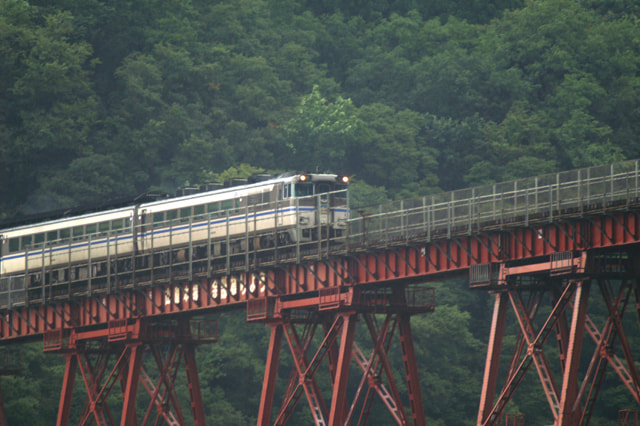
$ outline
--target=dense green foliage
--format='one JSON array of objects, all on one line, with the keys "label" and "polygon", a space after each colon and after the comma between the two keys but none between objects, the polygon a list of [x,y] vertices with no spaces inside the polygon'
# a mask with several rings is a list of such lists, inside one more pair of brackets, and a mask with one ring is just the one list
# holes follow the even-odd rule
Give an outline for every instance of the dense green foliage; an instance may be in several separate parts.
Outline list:
[{"label": "dense green foliage", "polygon": [[[640,157],[640,8],[634,1],[592,0],[383,1],[289,0],[0,0],[0,218],[139,194],[265,170],[319,170],[354,175],[352,201],[360,205],[631,158]],[[433,424],[474,424],[491,306],[485,295],[467,292],[463,283],[448,283],[438,288],[438,314],[414,320],[427,413]],[[214,424],[249,424],[255,421],[267,331],[237,324],[238,318],[225,322],[222,342],[199,353],[204,393]],[[50,424],[62,370],[59,364],[30,349],[24,357],[29,366],[23,377],[1,379],[11,423]],[[518,399],[508,409],[527,413],[527,424],[543,424],[546,400],[533,398]],[[606,397],[612,402],[593,415],[603,424],[628,402],[622,388],[614,387]],[[537,396],[540,389],[526,383]]]},{"label": "dense green foliage", "polygon": [[398,198],[640,156],[638,129],[640,45],[635,6],[623,2],[550,0],[546,1],[495,0],[484,4],[463,0],[448,2],[371,2],[365,9],[357,2],[275,0],[203,1],[36,1],[0,0],[0,181],[0,215],[5,216],[134,195],[156,188],[170,191],[186,183],[201,182],[241,163],[268,170],[318,170],[348,173],[375,189],[376,198]]}]

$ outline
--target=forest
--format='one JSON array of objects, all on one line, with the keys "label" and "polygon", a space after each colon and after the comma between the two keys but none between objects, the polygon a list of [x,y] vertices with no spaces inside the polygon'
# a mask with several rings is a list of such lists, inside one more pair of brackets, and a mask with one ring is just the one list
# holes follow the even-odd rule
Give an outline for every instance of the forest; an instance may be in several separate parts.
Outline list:
[{"label": "forest", "polygon": [[[95,204],[154,191],[171,193],[183,186],[247,176],[255,172],[310,171],[333,172],[352,176],[351,201],[354,207],[640,157],[640,4],[633,0],[368,0],[0,0],[0,220],[56,209]],[[437,312],[412,318],[426,414],[430,425],[475,425],[492,307],[491,295],[470,291],[465,280],[436,282]],[[198,359],[207,417],[212,424],[237,425],[255,424],[266,355],[268,328],[247,324],[243,312],[219,316],[220,342],[199,348]],[[0,384],[10,424],[47,425],[55,419],[65,359],[43,353],[41,343],[21,346],[22,374],[0,378]],[[548,424],[552,419],[538,380],[530,373],[506,411],[525,414],[527,425]],[[635,407],[625,387],[609,372],[592,418],[592,425],[616,425],[618,409]],[[312,424],[303,402],[295,414],[295,424]],[[401,370],[401,356],[395,354],[393,366]],[[631,341],[636,353],[640,353],[640,338]],[[515,340],[516,323],[509,324]]]}]

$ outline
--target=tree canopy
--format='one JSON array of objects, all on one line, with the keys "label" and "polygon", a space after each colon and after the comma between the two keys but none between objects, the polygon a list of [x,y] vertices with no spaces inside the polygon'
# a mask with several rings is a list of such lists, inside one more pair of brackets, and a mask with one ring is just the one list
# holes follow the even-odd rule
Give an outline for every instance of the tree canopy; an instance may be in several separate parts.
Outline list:
[{"label": "tree canopy", "polygon": [[0,215],[9,216],[126,195],[136,195],[153,188],[170,191],[186,182],[195,183],[242,163],[267,170],[316,170],[348,173],[392,199],[638,157],[639,44],[636,6],[622,2],[550,0],[471,2],[374,2],[363,8],[352,2],[284,0],[200,1],[36,1],[0,0],[0,71],[4,77],[0,83],[0,173],[5,184],[0,189]]}]

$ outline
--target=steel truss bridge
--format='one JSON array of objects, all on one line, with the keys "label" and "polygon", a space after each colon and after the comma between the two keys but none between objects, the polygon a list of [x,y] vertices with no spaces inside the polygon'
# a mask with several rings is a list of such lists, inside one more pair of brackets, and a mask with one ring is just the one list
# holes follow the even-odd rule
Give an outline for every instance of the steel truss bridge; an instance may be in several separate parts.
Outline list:
[{"label": "steel truss bridge", "polygon": [[[244,308],[248,321],[266,324],[271,331],[257,424],[285,424],[299,401],[305,399],[316,425],[366,423],[373,400],[379,397],[397,424],[426,424],[417,368],[417,361],[410,326],[411,315],[436,312],[433,290],[423,284],[460,275],[468,276],[470,288],[491,293],[494,302],[483,383],[479,393],[478,425],[498,425],[505,417],[505,409],[526,373],[538,376],[554,425],[588,425],[607,367],[614,371],[638,405],[621,412],[621,424],[637,424],[640,401],[640,378],[623,319],[628,310],[640,320],[640,161],[630,161],[400,201],[353,213],[347,235],[305,244],[300,243],[219,255],[195,256],[191,243],[176,261],[156,267],[131,255],[131,269],[113,271],[107,279],[87,277],[57,283],[55,291],[45,285],[34,289],[16,284],[33,282],[28,277],[0,282],[0,344],[7,345],[42,338],[45,351],[62,354],[67,359],[56,424],[68,425],[76,376],[79,370],[87,396],[81,424],[146,424],[157,421],[173,425],[186,423],[174,387],[181,361],[185,368],[193,424],[205,425],[205,413],[197,372],[194,347],[217,340],[216,322],[197,319],[207,314]],[[291,351],[294,367],[279,409],[275,404],[277,371],[283,346]],[[502,357],[507,313],[516,317],[520,332],[511,357]],[[396,333],[406,370],[402,378],[394,377],[388,355]],[[596,325],[586,308],[596,299],[606,307],[606,322]],[[354,342],[357,323],[366,328],[373,349],[365,352]],[[356,366],[362,374],[354,396],[346,392],[350,368]],[[135,416],[139,386],[149,395],[144,418]],[[119,390],[122,398],[122,413],[114,413],[106,398]],[[550,336],[559,356],[560,374],[550,366]],[[333,390],[329,396],[323,395],[317,379],[325,373]],[[143,358],[151,357],[158,368],[147,372]],[[406,380],[407,395],[400,395],[397,379]],[[520,424],[519,416],[507,416],[507,424]],[[4,373],[16,374],[6,363]],[[584,338],[593,340],[594,345],[583,345]]]}]

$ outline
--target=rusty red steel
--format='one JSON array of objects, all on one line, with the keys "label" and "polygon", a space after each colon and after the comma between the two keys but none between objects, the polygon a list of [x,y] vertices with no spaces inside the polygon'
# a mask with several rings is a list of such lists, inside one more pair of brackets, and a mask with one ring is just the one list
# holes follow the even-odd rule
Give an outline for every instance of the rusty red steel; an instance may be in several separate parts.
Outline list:
[{"label": "rusty red steel", "polygon": [[409,246],[392,245],[355,251],[332,258],[306,261],[302,264],[284,263],[250,272],[240,272],[215,278],[196,278],[192,281],[154,286],[140,285],[120,288],[116,294],[98,293],[73,300],[53,300],[44,305],[17,307],[0,313],[0,340],[26,339],[39,337],[49,330],[102,326],[106,326],[110,320],[182,313],[198,314],[209,311],[229,309],[243,309],[247,301],[272,296],[289,296],[335,287],[427,280],[454,274],[466,274],[470,266],[538,258],[567,251],[600,249],[638,243],[640,239],[640,215],[635,211],[623,211],[600,216],[583,217],[526,227],[489,230],[473,235],[460,235],[426,242],[414,241]]}]

